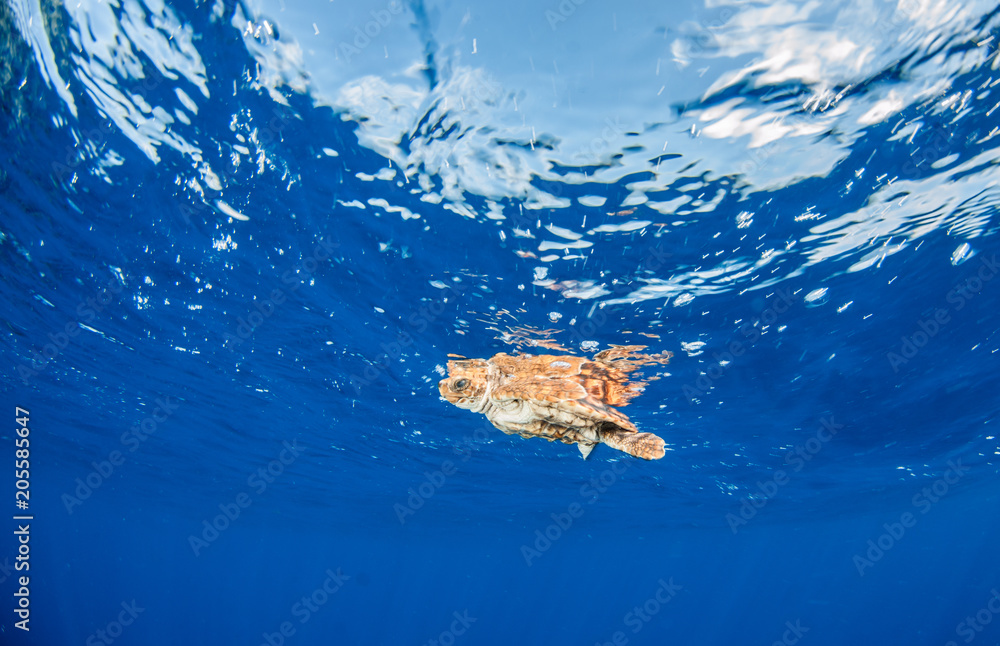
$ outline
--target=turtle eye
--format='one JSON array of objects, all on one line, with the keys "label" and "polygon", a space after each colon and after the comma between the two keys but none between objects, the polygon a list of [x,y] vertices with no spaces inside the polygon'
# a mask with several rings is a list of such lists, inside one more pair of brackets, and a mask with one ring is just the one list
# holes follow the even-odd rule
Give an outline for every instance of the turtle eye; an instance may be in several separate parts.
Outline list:
[{"label": "turtle eye", "polygon": [[454,391],[461,391],[468,387],[469,383],[468,379],[463,378],[454,382],[453,387]]}]

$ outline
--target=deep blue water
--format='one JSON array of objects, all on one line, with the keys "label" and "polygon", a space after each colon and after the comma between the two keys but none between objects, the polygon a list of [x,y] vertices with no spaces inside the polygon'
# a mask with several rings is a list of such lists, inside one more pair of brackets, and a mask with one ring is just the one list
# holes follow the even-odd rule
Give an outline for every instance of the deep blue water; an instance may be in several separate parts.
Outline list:
[{"label": "deep blue water", "polygon": [[[1000,644],[998,421],[1000,154],[1000,18],[992,2],[599,3],[205,2],[2,0],[0,243],[5,428],[0,434],[5,538],[0,543],[0,644],[59,644],[902,644]],[[589,354],[616,344],[640,344],[675,355],[625,413],[668,443],[665,458],[648,463],[601,446],[584,462],[575,447],[507,436],[437,394],[449,353],[481,358],[504,352]],[[28,426],[29,508],[16,509],[15,442]],[[18,628],[19,576],[28,576],[29,632]]]}]

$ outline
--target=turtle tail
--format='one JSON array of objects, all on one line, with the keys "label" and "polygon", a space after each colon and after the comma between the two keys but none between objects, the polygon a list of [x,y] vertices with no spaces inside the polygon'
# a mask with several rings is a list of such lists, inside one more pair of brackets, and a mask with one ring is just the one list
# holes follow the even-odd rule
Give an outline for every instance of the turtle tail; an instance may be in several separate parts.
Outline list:
[{"label": "turtle tail", "polygon": [[606,428],[601,430],[601,439],[603,443],[613,448],[627,453],[633,456],[648,460],[659,459],[665,456],[664,440],[656,435],[647,432],[639,433],[613,428]]}]

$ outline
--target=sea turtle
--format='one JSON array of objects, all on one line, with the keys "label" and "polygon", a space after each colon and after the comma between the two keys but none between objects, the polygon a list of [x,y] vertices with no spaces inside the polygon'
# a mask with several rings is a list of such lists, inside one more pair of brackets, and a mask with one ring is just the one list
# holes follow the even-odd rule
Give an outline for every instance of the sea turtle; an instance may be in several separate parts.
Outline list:
[{"label": "sea turtle", "polygon": [[599,442],[635,456],[649,460],[664,457],[664,440],[650,432],[640,433],[628,417],[613,407],[623,406],[640,393],[644,383],[630,380],[628,374],[647,363],[667,363],[672,354],[667,352],[656,355],[635,355],[646,346],[616,346],[595,355],[592,359],[567,355],[526,355],[512,356],[501,352],[488,360],[463,358],[448,361],[448,377],[439,382],[440,394],[449,402],[461,408],[484,414],[491,423],[504,433],[576,444],[585,459]]}]

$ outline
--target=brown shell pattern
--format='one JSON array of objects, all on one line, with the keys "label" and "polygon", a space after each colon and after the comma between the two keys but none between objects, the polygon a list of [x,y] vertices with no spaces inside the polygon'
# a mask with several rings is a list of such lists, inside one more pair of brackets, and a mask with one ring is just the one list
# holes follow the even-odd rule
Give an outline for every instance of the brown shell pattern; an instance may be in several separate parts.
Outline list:
[{"label": "brown shell pattern", "polygon": [[590,358],[567,355],[509,355],[501,352],[490,359],[455,359],[448,362],[449,376],[438,384],[444,399],[459,407],[484,413],[495,426],[506,433],[578,444],[585,458],[596,443],[603,443],[647,459],[663,457],[663,440],[649,433],[640,433],[627,416],[618,410],[640,394],[648,380],[634,379],[631,374],[644,365],[669,363],[672,353],[640,354],[645,346],[615,346]]}]

